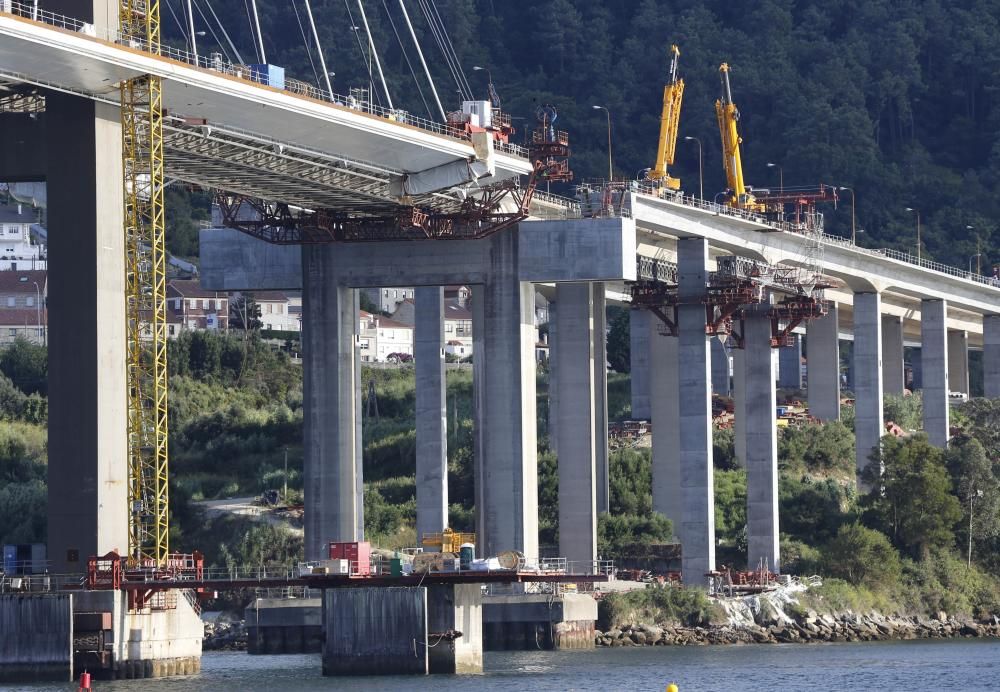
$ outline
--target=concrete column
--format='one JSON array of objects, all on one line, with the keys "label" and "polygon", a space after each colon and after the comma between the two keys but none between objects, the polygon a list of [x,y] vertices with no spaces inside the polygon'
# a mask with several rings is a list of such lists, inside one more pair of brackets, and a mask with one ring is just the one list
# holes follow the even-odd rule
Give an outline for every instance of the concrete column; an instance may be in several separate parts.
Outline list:
[{"label": "concrete column", "polygon": [[634,309],[629,312],[630,322],[630,374],[631,396],[631,418],[637,420],[651,420],[650,387],[650,322],[657,320],[648,310]]},{"label": "concrete column", "polygon": [[548,433],[549,449],[558,456],[558,421],[560,409],[557,384],[559,376],[559,364],[555,356],[558,346],[558,328],[557,324],[558,306],[553,300],[549,302],[549,351],[548,412],[547,427]]},{"label": "concrete column", "polygon": [[951,392],[959,392],[970,395],[969,380],[968,334],[965,330],[948,330],[948,387]]},{"label": "concrete column", "polygon": [[416,528],[418,545],[423,534],[440,532],[448,526],[447,421],[446,386],[444,348],[444,307],[442,286],[415,287],[414,363],[416,380],[415,399],[416,437]]},{"label": "concrete column", "polygon": [[903,341],[903,325],[900,316],[884,315],[881,317],[882,337],[883,387],[884,394],[902,395],[905,388]]},{"label": "concrete column", "polygon": [[49,408],[48,553],[53,572],[83,572],[88,556],[128,550],[126,399],[123,208],[120,114],[114,107],[49,91],[46,106],[48,173],[49,282],[48,391]]},{"label": "concrete column", "polygon": [[801,363],[802,353],[801,335],[794,334],[794,345],[782,347],[778,349],[779,386],[784,389],[802,389]]},{"label": "concrete column", "polygon": [[708,259],[707,240],[700,238],[682,238],[677,241],[679,271],[678,346],[679,436],[682,503],[682,520],[679,534],[682,545],[682,569],[684,583],[690,587],[707,585],[705,574],[715,568],[715,544],[711,389],[709,344],[705,334],[706,320],[704,298],[708,275],[706,268]]},{"label": "concrete column", "polygon": [[746,435],[747,420],[746,415],[746,353],[744,348],[734,348],[732,352],[733,362],[734,443],[734,451],[738,464],[745,468],[747,456]]},{"label": "concrete column", "polygon": [[477,439],[477,523],[483,555],[494,555],[506,550],[519,550],[530,558],[538,558],[536,388],[534,312],[534,286],[518,280],[517,261],[517,233],[505,232],[491,238],[492,271],[484,284],[473,293],[474,366]]},{"label": "concrete column", "polygon": [[556,288],[558,307],[557,316],[559,337],[556,358],[562,365],[557,385],[560,400],[573,403],[560,409],[559,431],[558,484],[559,555],[573,562],[591,562],[597,557],[596,452],[596,407],[595,346],[592,295],[591,286],[585,283],[559,283]]},{"label": "concrete column", "polygon": [[774,572],[780,571],[779,548],[778,487],[776,405],[774,362],[771,355],[771,321],[767,314],[769,305],[761,305],[750,309],[744,324],[745,359],[745,409],[746,423],[743,429],[746,439],[748,550],[748,569],[756,569],[761,562]]},{"label": "concrete column", "polygon": [[883,405],[881,347],[881,298],[879,293],[855,293],[853,309],[854,327],[854,374],[856,454],[856,466],[859,475],[867,467],[873,449],[878,446],[883,432]]},{"label": "concrete column", "polygon": [[823,421],[840,420],[840,364],[839,341],[839,309],[835,302],[826,316],[808,323],[807,329],[808,347],[808,402],[811,415]]},{"label": "concrete column", "polygon": [[984,395],[988,398],[1000,398],[1000,315],[996,314],[983,316],[984,342],[983,368],[984,372]]},{"label": "concrete column", "polygon": [[922,400],[924,429],[931,443],[939,447],[945,447],[949,438],[948,361],[947,301],[923,299],[921,303],[922,378],[923,382]]},{"label": "concrete column", "polygon": [[609,468],[608,423],[607,368],[607,335],[605,286],[604,282],[594,282],[590,284],[592,296],[592,323],[594,382],[594,430],[596,477],[596,504],[598,512],[609,512]]},{"label": "concrete column", "polygon": [[359,526],[359,508],[363,501],[357,439],[357,337],[359,306],[356,290],[339,286],[332,270],[336,247],[328,245],[306,245],[302,247],[303,263],[303,396],[304,422],[305,554],[307,560],[325,559],[324,546],[331,541],[354,541],[363,533],[363,526]]},{"label": "concrete column", "polygon": [[730,384],[729,363],[729,352],[726,345],[720,337],[714,337],[709,340],[710,345],[712,389],[714,393],[723,396],[729,396],[731,392]]},{"label": "concrete column", "polygon": [[652,432],[652,492],[653,510],[664,515],[672,521],[675,537],[680,535],[682,518],[681,507],[681,480],[679,447],[677,441],[679,430],[678,373],[677,367],[678,338],[666,334],[666,328],[657,317],[650,315],[649,328],[650,397]]}]

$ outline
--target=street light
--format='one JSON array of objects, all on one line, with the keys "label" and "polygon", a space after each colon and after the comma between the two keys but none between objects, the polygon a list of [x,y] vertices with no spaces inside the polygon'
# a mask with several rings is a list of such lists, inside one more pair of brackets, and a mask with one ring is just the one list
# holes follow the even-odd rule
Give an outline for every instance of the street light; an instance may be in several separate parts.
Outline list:
[{"label": "street light", "polygon": [[[970,258],[970,266],[969,268],[970,274],[972,270],[971,267],[971,260],[974,256],[977,260],[977,274],[981,274],[981,256],[980,239],[977,233],[977,253]],[[969,231],[974,230],[974,227],[970,225],[966,225],[966,230]]]},{"label": "street light", "polygon": [[974,494],[970,492],[970,506],[969,529],[968,558],[968,567],[971,568],[972,547],[973,539],[972,526],[973,528],[973,502],[974,498],[982,497],[983,493],[983,490],[977,490]]},{"label": "street light", "polygon": [[851,226],[852,232],[851,234],[852,244],[856,244],[855,202],[855,193],[853,188],[843,186],[836,188],[840,191],[848,191],[851,193],[852,213],[852,221]]},{"label": "street light", "polygon": [[698,146],[699,170],[699,199],[704,200],[703,193],[703,168],[702,145],[701,140],[694,136],[684,136],[685,141],[695,141]]},{"label": "street light", "polygon": [[610,111],[606,107],[599,105],[593,105],[592,108],[596,110],[604,110],[607,116],[608,153],[609,167],[609,172],[608,181],[613,182],[612,146],[612,135]]},{"label": "street light", "polygon": [[482,66],[473,66],[473,71],[483,71],[487,72],[488,82],[488,96],[493,108],[500,108],[499,98],[494,86],[490,69]]},{"label": "street light", "polygon": [[915,213],[917,221],[917,258],[919,263],[921,259],[921,219],[920,212],[918,209],[907,207],[906,211]]},{"label": "street light", "polygon": [[779,195],[783,193],[783,169],[781,165],[776,163],[766,163],[767,167],[772,168],[778,168],[779,172]]}]

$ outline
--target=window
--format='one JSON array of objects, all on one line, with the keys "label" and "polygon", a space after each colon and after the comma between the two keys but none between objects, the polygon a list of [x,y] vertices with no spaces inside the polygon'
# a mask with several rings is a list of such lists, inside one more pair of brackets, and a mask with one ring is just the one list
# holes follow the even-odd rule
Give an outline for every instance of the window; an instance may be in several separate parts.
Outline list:
[{"label": "window", "polygon": [[15,307],[15,298],[9,296],[7,299],[7,308],[11,308]]},{"label": "window", "polygon": [[27,297],[26,298],[26,306],[29,307],[33,307],[34,305],[34,300],[35,300],[33,296],[29,296]]},{"label": "window", "polygon": [[12,337],[16,337],[17,332],[16,328],[10,328],[9,331],[9,336]]}]

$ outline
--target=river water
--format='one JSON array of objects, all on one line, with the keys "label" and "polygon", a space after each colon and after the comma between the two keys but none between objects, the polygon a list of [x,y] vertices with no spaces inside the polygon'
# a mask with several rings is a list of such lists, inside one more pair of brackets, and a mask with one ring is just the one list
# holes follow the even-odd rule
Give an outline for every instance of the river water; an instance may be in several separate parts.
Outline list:
[{"label": "river water", "polygon": [[[876,691],[1000,690],[1000,640],[944,640],[842,644],[616,648],[591,651],[539,652],[487,652],[484,674],[473,676],[322,678],[319,655],[259,656],[225,652],[204,654],[200,676],[138,681],[93,682],[94,692],[283,692],[291,690],[382,690],[396,692],[403,690],[501,692],[584,690],[663,691],[670,682],[676,682],[681,692],[712,690],[731,692],[739,690],[793,692],[797,690]],[[23,690],[75,690],[76,686],[44,684],[0,689]]]}]

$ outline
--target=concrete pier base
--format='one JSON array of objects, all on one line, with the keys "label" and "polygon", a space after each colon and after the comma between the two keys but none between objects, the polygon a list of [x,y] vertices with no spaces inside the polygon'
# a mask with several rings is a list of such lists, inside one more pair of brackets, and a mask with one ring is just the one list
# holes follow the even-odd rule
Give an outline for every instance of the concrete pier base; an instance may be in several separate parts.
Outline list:
[{"label": "concrete pier base", "polygon": [[840,389],[839,310],[835,302],[826,316],[808,323],[807,329],[808,349],[808,402],[811,415],[823,421],[840,420]]},{"label": "concrete pier base", "polygon": [[484,648],[489,651],[512,650],[537,650],[594,649],[595,623],[597,619],[597,603],[589,594],[566,594],[555,596],[539,594],[535,595],[483,596],[483,616]]},{"label": "concrete pier base", "polygon": [[73,653],[73,598],[71,594],[4,595],[0,596],[0,683],[32,681],[56,681],[67,682],[74,680]]},{"label": "concrete pier base", "polygon": [[383,675],[443,673],[482,673],[482,598],[479,585],[438,585],[431,587],[368,587],[326,590],[323,599],[323,618],[325,638],[322,655],[323,674],[327,676],[352,675]]},{"label": "concrete pier base", "polygon": [[258,598],[245,608],[244,615],[247,632],[247,653],[254,655],[317,653],[322,651],[323,637],[322,598]]},{"label": "concrete pier base", "polygon": [[950,434],[948,387],[949,377],[948,370],[949,356],[948,352],[947,309],[947,301],[926,299],[921,301],[921,359],[923,388],[922,393],[923,415],[923,426],[932,445],[946,447]]}]

